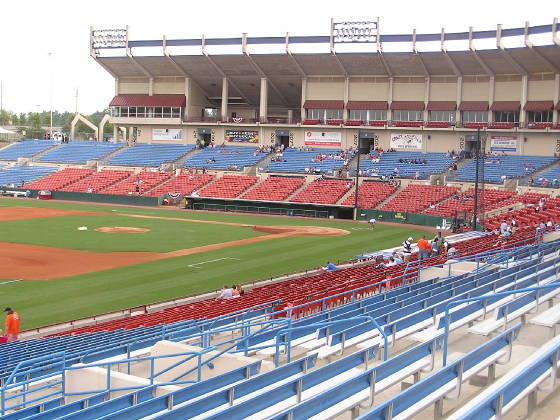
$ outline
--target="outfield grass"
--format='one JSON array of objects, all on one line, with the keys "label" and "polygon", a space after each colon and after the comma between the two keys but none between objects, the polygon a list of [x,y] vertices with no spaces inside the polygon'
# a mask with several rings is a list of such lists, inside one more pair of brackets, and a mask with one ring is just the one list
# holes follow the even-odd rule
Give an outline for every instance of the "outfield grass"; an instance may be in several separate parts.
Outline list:
[{"label": "outfield grass", "polygon": [[[201,292],[219,289],[223,283],[247,283],[291,272],[300,271],[324,265],[327,260],[336,261],[350,259],[359,253],[396,246],[409,236],[419,238],[423,232],[404,225],[400,227],[378,225],[374,231],[367,230],[367,224],[354,222],[196,212],[128,207],[0,199],[0,206],[30,206],[106,212],[114,209],[123,213],[265,225],[305,225],[333,227],[349,230],[349,235],[333,237],[287,237],[168,259],[48,281],[23,281],[0,284],[0,302],[17,310],[22,317],[22,328],[25,329]],[[237,239],[260,235],[247,228],[157,220],[126,218],[114,216],[91,216],[88,220],[99,218],[100,226],[143,226],[148,223],[155,239],[144,242],[145,234],[119,235],[76,231],[80,218],[66,217],[0,223],[0,240],[18,242],[25,238],[35,244],[81,249],[108,251],[107,240],[112,250],[163,251]],[[81,233],[100,235],[98,244],[96,236],[75,236]],[[221,260],[192,267],[190,265],[217,259]],[[193,230],[185,239],[184,225]],[[53,223],[60,226],[52,232]],[[64,225],[72,226],[66,232]],[[84,244],[83,237],[89,238]]]}]

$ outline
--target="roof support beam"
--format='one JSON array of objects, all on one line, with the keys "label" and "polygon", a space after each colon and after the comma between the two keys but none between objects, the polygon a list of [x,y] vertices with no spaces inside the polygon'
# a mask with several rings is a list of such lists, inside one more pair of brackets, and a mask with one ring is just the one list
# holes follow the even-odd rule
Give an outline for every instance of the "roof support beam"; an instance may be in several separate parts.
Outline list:
[{"label": "roof support beam", "polygon": [[536,56],[546,63],[551,70],[555,73],[560,73],[560,68],[553,63],[539,51],[535,49],[533,44],[530,40],[529,35],[529,23],[527,20],[525,24],[524,40],[525,46]]},{"label": "roof support beam", "polygon": [[226,78],[231,86],[237,91],[242,98],[248,104],[252,106],[257,106],[252,103],[239,87],[230,79],[229,79],[225,73],[217,64],[208,53],[206,50],[205,36],[203,33],[202,38],[202,53],[217,72],[221,75],[222,79]]},{"label": "roof support beam", "polygon": [[525,76],[528,74],[527,70],[523,67],[513,58],[509,52],[505,47],[502,42],[501,34],[502,30],[502,25],[498,23],[497,28],[497,33],[496,37],[498,50],[507,62],[512,65],[516,71]]},{"label": "roof support beam", "polygon": [[554,44],[555,45],[560,47],[560,39],[558,36],[557,32],[558,18],[554,18],[552,28],[552,40]]},{"label": "roof support beam", "polygon": [[475,59],[478,63],[491,78],[495,77],[494,76],[494,73],[488,66],[481,57],[477,54],[476,49],[473,42],[473,28],[471,25],[469,28],[469,48],[471,53],[474,57]]},{"label": "roof support beam", "polygon": [[275,92],[283,103],[284,105],[289,107],[290,105],[284,96],[274,83],[269,79],[265,73],[260,67],[252,58],[247,48],[247,44],[246,40],[247,34],[243,32],[242,37],[242,50],[243,54],[249,61],[249,62],[255,71],[259,76],[261,80],[261,89],[262,87],[262,78],[267,79],[267,83]]},{"label": "roof support beam", "polygon": [[380,50],[378,50],[378,55],[385,70],[389,78],[391,78],[393,77],[393,73],[391,69],[385,59],[382,51]]},{"label": "roof support beam", "polygon": [[289,34],[290,33],[286,32],[285,45],[285,49],[286,53],[290,58],[297,70],[303,78],[306,78],[307,76],[305,72],[294,56],[293,56],[289,47]]}]

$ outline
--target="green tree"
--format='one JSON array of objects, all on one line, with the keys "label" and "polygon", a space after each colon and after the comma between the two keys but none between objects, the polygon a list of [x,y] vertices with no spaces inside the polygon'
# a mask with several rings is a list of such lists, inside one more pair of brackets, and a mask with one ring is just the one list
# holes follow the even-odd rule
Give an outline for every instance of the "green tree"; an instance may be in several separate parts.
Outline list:
[{"label": "green tree", "polygon": [[12,125],[16,126],[17,125],[19,124],[19,119],[16,113],[13,113],[11,116],[11,121]]},{"label": "green tree", "polygon": [[9,112],[5,110],[1,110],[0,113],[0,125],[7,125],[10,121],[11,119],[10,114]]},{"label": "green tree", "polygon": [[27,122],[27,117],[25,113],[20,113],[19,118],[19,124],[21,125],[25,125]]},{"label": "green tree", "polygon": [[31,127],[36,129],[37,128],[41,128],[41,115],[38,113],[29,113],[28,121]]}]

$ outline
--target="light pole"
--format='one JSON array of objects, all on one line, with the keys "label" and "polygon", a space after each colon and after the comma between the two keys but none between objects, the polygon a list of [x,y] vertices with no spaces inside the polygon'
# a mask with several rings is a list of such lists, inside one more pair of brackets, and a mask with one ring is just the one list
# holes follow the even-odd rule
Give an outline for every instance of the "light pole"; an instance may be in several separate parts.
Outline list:
[{"label": "light pole", "polygon": [[49,57],[50,75],[50,137],[52,141],[53,133],[53,78],[52,57],[52,52],[47,53]]}]

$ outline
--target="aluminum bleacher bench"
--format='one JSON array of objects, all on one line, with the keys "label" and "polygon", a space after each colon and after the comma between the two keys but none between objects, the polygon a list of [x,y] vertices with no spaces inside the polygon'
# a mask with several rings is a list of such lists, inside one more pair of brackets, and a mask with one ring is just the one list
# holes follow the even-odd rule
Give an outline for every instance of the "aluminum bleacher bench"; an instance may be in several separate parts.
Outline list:
[{"label": "aluminum bleacher bench", "polygon": [[[278,380],[274,382],[263,383],[258,380],[268,374],[273,380],[276,370],[268,372],[253,379],[251,392],[243,391],[244,384],[241,384],[232,391],[224,391],[209,395],[206,402],[198,401],[192,404],[179,407],[152,418],[160,420],[169,419],[228,419],[253,420],[266,418],[300,401],[318,394],[327,387],[335,386],[349,379],[362,373],[364,369],[359,368],[375,358],[375,348],[370,348],[353,354],[307,373],[284,380]],[[113,419],[119,419],[115,417],[106,417]]]},{"label": "aluminum bleacher bench", "polygon": [[[449,419],[459,420],[475,419],[479,420],[490,419],[499,419],[524,398],[528,395],[529,417],[531,417],[537,402],[537,391],[552,391],[556,382],[560,349],[560,335],[553,338],[538,349],[527,358],[451,415]],[[544,388],[539,385],[549,378],[550,383]]]},{"label": "aluminum bleacher bench", "polygon": [[[451,363],[435,372],[397,395],[358,417],[357,420],[404,420],[412,417],[433,404],[435,405],[435,418],[441,417],[443,406],[443,401],[446,396],[453,398],[460,395],[462,383],[466,381],[484,369],[489,368],[489,376],[493,379],[495,363],[506,363],[510,360],[513,343],[521,327],[521,323],[517,325],[505,331]],[[504,356],[507,361],[501,361]]]},{"label": "aluminum bleacher bench", "polygon": [[503,305],[497,311],[496,316],[492,317],[470,327],[468,331],[475,334],[488,335],[492,333],[509,322],[520,317],[523,317],[531,311],[536,309],[540,303],[555,298],[560,292],[560,282],[557,288],[544,292],[541,297],[538,291],[530,292]]},{"label": "aluminum bleacher bench", "polygon": [[[154,398],[156,385],[152,385],[122,396],[108,400],[109,393],[102,393],[47,410],[30,418],[34,420],[48,420],[57,418],[66,420],[75,419],[95,419],[102,418],[108,415],[111,418],[137,418],[145,416],[148,412],[147,407],[162,405],[167,408],[185,401],[191,400],[230,386],[245,380],[259,373],[261,361],[258,361],[231,371],[191,385],[187,388]],[[129,413],[124,417],[120,414],[134,408],[136,414],[132,415]]]},{"label": "aluminum bleacher bench", "polygon": [[376,394],[380,393],[413,375],[415,383],[419,381],[421,372],[429,372],[433,370],[438,337],[428,342],[420,344],[402,353],[391,358],[384,362],[341,384],[295,406],[287,409],[268,419],[268,420],[295,419],[307,419],[322,420],[330,418],[335,418],[346,411],[357,408],[366,401],[369,408],[373,405]]},{"label": "aluminum bleacher bench", "polygon": [[529,321],[531,324],[543,326],[551,328],[552,337],[556,336],[556,328],[560,321],[560,304],[557,304],[534,317]]}]

